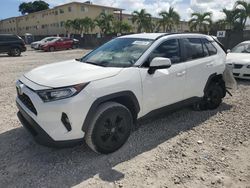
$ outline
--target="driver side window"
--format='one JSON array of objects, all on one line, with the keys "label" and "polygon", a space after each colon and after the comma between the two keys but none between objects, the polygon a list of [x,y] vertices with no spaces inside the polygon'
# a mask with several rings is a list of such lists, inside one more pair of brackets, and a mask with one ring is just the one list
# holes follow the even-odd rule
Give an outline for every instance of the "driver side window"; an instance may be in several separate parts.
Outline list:
[{"label": "driver side window", "polygon": [[159,45],[150,55],[146,63],[145,62],[145,67],[149,67],[149,63],[156,57],[160,57],[169,58],[173,64],[179,63],[181,59],[179,43],[177,39],[170,39],[172,40],[168,40]]}]

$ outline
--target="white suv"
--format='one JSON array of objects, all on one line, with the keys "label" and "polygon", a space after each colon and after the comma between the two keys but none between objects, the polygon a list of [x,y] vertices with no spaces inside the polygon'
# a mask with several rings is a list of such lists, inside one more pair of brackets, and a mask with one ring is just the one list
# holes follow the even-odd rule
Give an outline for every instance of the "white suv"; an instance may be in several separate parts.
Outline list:
[{"label": "white suv", "polygon": [[16,100],[19,111],[18,116],[23,125],[28,129],[39,143],[51,146],[71,146],[84,140],[95,151],[101,153],[108,153],[116,151],[126,142],[137,120],[164,107],[171,108],[180,104],[185,105],[195,104],[194,107],[204,110],[217,108],[226,94],[225,82],[222,77],[225,67],[226,54],[220,46],[212,37],[199,34],[184,34],[144,33],[119,37],[114,39],[89,53],[80,59],[72,60],[39,67],[23,75],[16,83],[18,96]]}]

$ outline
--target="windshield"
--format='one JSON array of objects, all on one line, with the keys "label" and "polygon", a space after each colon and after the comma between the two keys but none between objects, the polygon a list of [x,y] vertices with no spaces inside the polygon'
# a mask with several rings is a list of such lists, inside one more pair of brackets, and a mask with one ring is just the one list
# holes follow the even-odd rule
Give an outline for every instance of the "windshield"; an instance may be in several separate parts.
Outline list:
[{"label": "windshield", "polygon": [[148,48],[151,44],[152,44],[153,40],[146,39],[128,38],[116,38],[118,39],[114,39],[98,48],[94,50],[80,60],[83,62],[107,67],[129,67],[135,64],[136,62],[140,57]]},{"label": "windshield", "polygon": [[250,53],[250,43],[246,43],[244,44],[240,44],[235,47],[230,51],[233,53]]},{"label": "windshield", "polygon": [[51,41],[57,38],[53,37],[47,37],[49,38],[45,38],[40,41],[44,42]]}]

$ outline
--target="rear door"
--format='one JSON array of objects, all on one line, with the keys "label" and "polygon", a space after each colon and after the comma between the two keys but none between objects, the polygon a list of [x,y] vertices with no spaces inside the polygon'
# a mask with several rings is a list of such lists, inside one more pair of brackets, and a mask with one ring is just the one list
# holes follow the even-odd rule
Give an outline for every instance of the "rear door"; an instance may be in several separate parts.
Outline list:
[{"label": "rear door", "polygon": [[209,51],[204,42],[202,38],[182,38],[180,44],[181,42],[182,49],[184,56],[186,67],[186,83],[185,87],[184,96],[185,99],[193,97],[201,97],[205,94],[204,93],[203,91],[209,77],[212,74],[215,58],[209,54]]},{"label": "rear door", "polygon": [[65,38],[65,42],[64,46],[65,44],[65,49],[67,49],[72,48],[73,40],[69,38]]},{"label": "rear door", "polygon": [[60,49],[59,50],[64,48],[64,40],[61,38],[57,40],[55,46],[56,49]]}]

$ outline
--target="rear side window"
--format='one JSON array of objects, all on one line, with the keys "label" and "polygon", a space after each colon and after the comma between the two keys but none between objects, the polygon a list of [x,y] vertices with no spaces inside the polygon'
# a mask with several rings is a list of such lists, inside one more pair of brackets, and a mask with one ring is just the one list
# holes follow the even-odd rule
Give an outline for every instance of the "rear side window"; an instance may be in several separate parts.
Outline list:
[{"label": "rear side window", "polygon": [[168,40],[159,45],[152,53],[149,58],[149,62],[152,61],[153,58],[158,57],[162,57],[169,58],[171,60],[172,64],[177,63],[179,63],[181,59],[179,43],[177,39],[170,39],[172,40]]},{"label": "rear side window", "polygon": [[211,42],[206,39],[202,39],[203,43],[208,50],[209,54],[209,55],[213,55],[217,54],[217,50]]},{"label": "rear side window", "polygon": [[186,51],[186,60],[192,60],[200,58],[205,57],[205,54],[203,50],[203,46],[201,40],[198,38],[190,38],[186,39],[183,39],[183,41],[184,47]]}]

